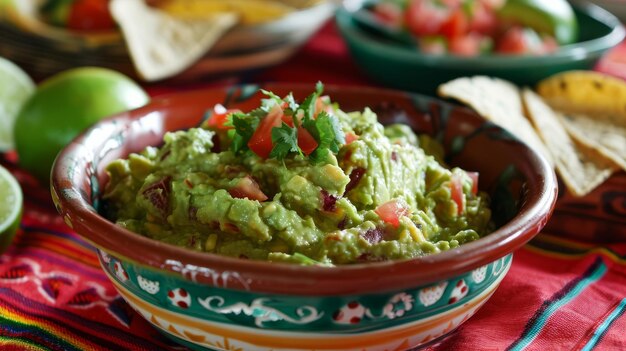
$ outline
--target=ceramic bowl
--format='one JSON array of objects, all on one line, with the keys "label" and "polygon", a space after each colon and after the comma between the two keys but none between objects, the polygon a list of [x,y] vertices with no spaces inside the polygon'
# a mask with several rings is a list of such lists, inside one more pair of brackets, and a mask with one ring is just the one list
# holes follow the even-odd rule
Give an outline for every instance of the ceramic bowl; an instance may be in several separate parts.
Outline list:
[{"label": "ceramic bowl", "polygon": [[511,55],[495,55],[471,57],[463,57],[448,55],[435,55],[423,54],[416,49],[402,45],[367,31],[354,20],[352,12],[359,8],[352,0],[350,10],[345,6],[339,9],[336,16],[336,23],[355,61],[372,79],[386,86],[431,94],[435,93],[437,87],[441,84],[458,77],[476,75],[485,75],[499,77],[513,82],[519,85],[533,85],[542,79],[562,71],[580,69],[590,69],[606,51],[620,43],[626,37],[624,28],[616,17],[600,7],[590,4],[578,4],[574,8],[579,24],[579,42],[563,46],[555,53],[543,56]]},{"label": "ceramic bowl", "polygon": [[[159,99],[142,108],[114,116],[97,124],[73,141],[57,158],[52,175],[52,195],[58,210],[67,224],[97,248],[103,269],[125,300],[141,315],[167,336],[193,349],[242,350],[404,350],[434,342],[452,331],[474,314],[492,295],[510,268],[513,252],[533,237],[546,223],[553,209],[557,193],[556,177],[545,160],[502,129],[482,119],[471,110],[428,97],[393,91],[364,88],[327,87],[326,92],[346,111],[360,110],[369,105],[384,123],[404,122],[418,132],[431,134],[445,145],[449,164],[480,172],[481,188],[491,194],[493,217],[498,229],[478,240],[446,252],[414,259],[329,267],[303,266],[247,260],[195,252],[149,239],[121,228],[98,214],[100,194],[108,179],[103,168],[113,160],[160,143],[165,132],[197,126],[206,111],[217,103],[247,111],[259,105],[258,85],[188,92]],[[297,99],[302,99],[312,90],[310,86],[268,85],[262,87],[283,96],[292,91]]]}]

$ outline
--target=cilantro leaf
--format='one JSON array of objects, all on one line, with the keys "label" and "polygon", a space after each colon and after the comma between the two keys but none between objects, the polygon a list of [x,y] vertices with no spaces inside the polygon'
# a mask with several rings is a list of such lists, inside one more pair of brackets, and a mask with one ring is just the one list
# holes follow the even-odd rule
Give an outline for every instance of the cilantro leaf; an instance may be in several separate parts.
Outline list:
[{"label": "cilantro leaf", "polygon": [[326,158],[328,154],[327,150],[333,153],[339,152],[341,145],[345,144],[345,135],[338,119],[334,116],[323,111],[320,112],[315,120],[306,121],[303,125],[314,137],[318,142],[318,146],[314,152],[309,156],[315,163],[323,162]]},{"label": "cilantro leaf", "polygon": [[300,105],[299,109],[304,112],[303,121],[305,122],[314,118],[315,111],[317,99],[323,92],[324,87],[322,83],[318,82],[316,85],[316,91],[307,97]]},{"label": "cilantro leaf", "polygon": [[287,155],[292,152],[302,153],[298,145],[297,133],[297,129],[290,127],[284,121],[280,127],[273,127],[271,134],[274,145],[270,154],[270,158],[275,158],[279,160],[284,160]]},{"label": "cilantro leaf", "polygon": [[229,123],[235,128],[228,132],[232,139],[232,145],[231,143],[232,150],[236,153],[240,153],[248,150],[248,143],[259,123],[260,118],[252,114],[236,113],[230,115],[228,124]]},{"label": "cilantro leaf", "polygon": [[316,84],[316,92],[318,96],[322,94],[324,90],[324,86],[322,82],[320,81],[319,80]]},{"label": "cilantro leaf", "polygon": [[281,98],[273,92],[262,89],[259,90],[263,93],[263,94],[267,96],[271,99],[279,103],[282,102],[282,98]]},{"label": "cilantro leaf", "polygon": [[296,102],[294,98],[292,93],[290,92],[283,100],[286,104],[287,102],[287,107],[292,113],[293,115],[298,110],[299,106]]}]

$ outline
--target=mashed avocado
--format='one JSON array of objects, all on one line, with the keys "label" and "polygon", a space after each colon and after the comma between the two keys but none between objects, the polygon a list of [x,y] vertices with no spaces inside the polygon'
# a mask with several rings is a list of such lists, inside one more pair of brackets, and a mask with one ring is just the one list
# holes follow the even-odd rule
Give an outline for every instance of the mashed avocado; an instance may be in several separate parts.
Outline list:
[{"label": "mashed avocado", "polygon": [[[441,147],[430,138],[417,136],[405,125],[382,126],[372,111],[345,113],[326,101],[322,107],[309,107],[309,99],[299,106],[289,97],[283,99],[270,95],[261,108],[248,114],[236,112],[220,125],[215,115],[205,127],[167,133],[161,148],[149,147],[142,152],[111,163],[107,168],[110,179],[105,191],[105,215],[123,227],[154,239],[195,250],[249,259],[330,265],[409,258],[440,252],[479,238],[492,230],[487,196],[476,193],[472,176],[460,168],[447,169],[440,161]],[[276,126],[267,130],[271,133],[270,156],[257,147],[264,139],[259,134],[276,112],[281,116]],[[308,127],[310,140],[301,135],[302,130]],[[321,101],[318,91],[313,100]],[[284,122],[289,115],[293,124]]]}]

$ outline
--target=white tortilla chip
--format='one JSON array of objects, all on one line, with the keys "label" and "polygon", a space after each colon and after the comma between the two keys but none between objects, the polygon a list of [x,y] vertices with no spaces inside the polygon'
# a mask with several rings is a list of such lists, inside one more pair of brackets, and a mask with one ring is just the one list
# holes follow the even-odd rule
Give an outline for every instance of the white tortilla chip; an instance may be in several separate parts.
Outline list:
[{"label": "white tortilla chip", "polygon": [[470,106],[486,119],[502,127],[517,137],[547,159],[550,164],[554,165],[552,157],[534,130],[531,124],[524,115],[523,108],[518,88],[510,82],[501,79],[483,76],[475,76],[456,79],[439,86],[438,92],[440,96],[458,100]]},{"label": "white tortilla chip", "polygon": [[112,0],[109,6],[113,17],[119,25],[122,31],[134,65],[141,77],[147,81],[154,81],[171,77],[183,71],[202,57],[225,32],[237,23],[239,17],[233,13],[214,14],[205,18],[197,19],[181,19],[175,18],[160,10],[147,6],[143,0]]},{"label": "white tortilla chip", "polygon": [[564,125],[571,136],[579,142],[588,146],[596,149],[602,154],[613,161],[626,171],[626,127],[612,123],[607,119],[603,118],[599,118],[583,115],[577,115],[565,114],[562,119]]},{"label": "white tortilla chip", "polygon": [[570,192],[576,196],[583,196],[587,194],[611,176],[616,169],[616,165],[596,150],[583,144],[578,143],[571,139],[560,120],[562,116],[546,104],[539,96],[529,89],[524,89],[523,98],[528,114],[553,157],[555,161],[557,171]]}]

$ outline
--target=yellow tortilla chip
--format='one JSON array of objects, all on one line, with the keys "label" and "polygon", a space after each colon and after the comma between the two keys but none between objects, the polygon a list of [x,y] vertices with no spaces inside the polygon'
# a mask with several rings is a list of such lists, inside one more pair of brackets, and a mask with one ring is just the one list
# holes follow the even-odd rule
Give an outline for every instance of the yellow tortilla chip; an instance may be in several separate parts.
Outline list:
[{"label": "yellow tortilla chip", "polygon": [[615,125],[603,118],[597,118],[584,115],[579,115],[565,114],[562,119],[564,125],[571,136],[579,142],[589,147],[595,148],[603,155],[613,161],[626,171],[626,126]]},{"label": "yellow tortilla chip", "polygon": [[561,122],[562,116],[547,105],[539,96],[529,89],[524,89],[523,94],[523,99],[526,109],[536,128],[555,160],[557,171],[570,192],[576,196],[583,196],[587,194],[611,176],[616,169],[615,163],[601,154],[595,149],[571,139]]},{"label": "yellow tortilla chip", "polygon": [[626,81],[601,73],[590,71],[569,71],[552,76],[540,82],[537,86],[537,92],[547,103],[557,110],[568,113],[580,113],[601,116],[612,121],[612,123],[626,126]]},{"label": "yellow tortilla chip", "polygon": [[502,127],[523,141],[536,151],[547,159],[550,164],[554,165],[552,157],[531,125],[524,115],[519,90],[515,85],[505,80],[483,76],[457,78],[438,87],[439,96],[456,99],[470,106],[482,116],[488,120]]},{"label": "yellow tortilla chip", "polygon": [[240,23],[244,25],[252,25],[274,20],[296,10],[296,8],[279,1],[263,0],[164,0],[157,6],[162,10],[175,17],[187,19],[199,19],[217,13],[229,12],[236,13],[240,16]]},{"label": "yellow tortilla chip", "polygon": [[153,81],[172,77],[188,68],[205,54],[223,34],[237,23],[238,19],[237,15],[233,13],[218,13],[199,19],[177,19],[160,10],[148,6],[141,0],[113,0],[110,4],[110,9],[113,17],[119,25],[122,31],[134,65],[141,77],[148,81]]}]

